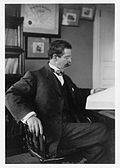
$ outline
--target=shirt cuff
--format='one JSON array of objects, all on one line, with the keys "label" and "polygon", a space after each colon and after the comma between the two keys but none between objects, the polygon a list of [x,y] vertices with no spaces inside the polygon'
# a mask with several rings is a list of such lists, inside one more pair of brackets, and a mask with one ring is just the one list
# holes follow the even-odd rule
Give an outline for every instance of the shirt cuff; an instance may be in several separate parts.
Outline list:
[{"label": "shirt cuff", "polygon": [[91,89],[90,92],[91,95],[95,93],[94,89]]},{"label": "shirt cuff", "polygon": [[27,120],[32,116],[34,115],[35,117],[36,115],[37,114],[33,111],[29,113],[24,117],[23,117],[21,121],[26,124]]}]

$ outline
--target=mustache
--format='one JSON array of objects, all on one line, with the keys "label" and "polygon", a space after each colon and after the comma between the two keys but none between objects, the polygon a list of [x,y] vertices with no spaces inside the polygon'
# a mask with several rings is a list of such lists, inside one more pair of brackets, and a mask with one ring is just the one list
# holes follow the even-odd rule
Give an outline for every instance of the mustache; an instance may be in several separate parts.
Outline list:
[{"label": "mustache", "polygon": [[69,62],[64,65],[67,67],[71,65],[72,64]]}]

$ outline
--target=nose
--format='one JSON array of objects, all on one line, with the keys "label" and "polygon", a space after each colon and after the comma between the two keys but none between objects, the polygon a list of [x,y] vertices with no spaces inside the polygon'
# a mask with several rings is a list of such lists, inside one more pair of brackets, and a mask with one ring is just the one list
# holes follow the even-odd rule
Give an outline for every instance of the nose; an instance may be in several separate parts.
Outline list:
[{"label": "nose", "polygon": [[72,58],[70,57],[68,61],[69,61],[70,64],[72,62]]}]

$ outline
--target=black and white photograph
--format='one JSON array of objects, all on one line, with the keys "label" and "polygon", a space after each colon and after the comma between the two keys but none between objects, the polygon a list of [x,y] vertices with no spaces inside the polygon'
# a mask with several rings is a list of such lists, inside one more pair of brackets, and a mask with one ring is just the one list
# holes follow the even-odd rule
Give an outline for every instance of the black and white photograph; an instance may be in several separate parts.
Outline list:
[{"label": "black and white photograph", "polygon": [[49,48],[50,42],[50,38],[40,37],[26,37],[25,44],[26,48],[25,46],[26,54],[26,59],[48,59],[47,53]]},{"label": "black and white photograph", "polygon": [[5,107],[2,111],[4,128],[1,133],[4,134],[3,157],[5,167],[14,164],[22,167],[36,166],[56,166],[54,165],[72,166],[76,165],[85,168],[92,165],[97,168],[106,166],[119,167],[118,154],[118,147],[119,149],[116,121],[118,117],[119,108],[117,96],[119,88],[116,95],[116,87],[120,85],[116,81],[116,60],[117,56],[115,42],[116,37],[115,26],[117,6],[115,2],[94,3],[96,2],[88,3],[79,2],[77,3],[46,3],[38,2],[30,3],[3,3],[2,7],[4,15],[4,33],[5,37],[3,45],[5,62],[3,76],[5,77],[4,84]]},{"label": "black and white photograph", "polygon": [[63,11],[62,21],[62,25],[66,25],[77,26],[79,25],[80,11],[81,10],[70,9],[64,8]]},{"label": "black and white photograph", "polygon": [[59,5],[57,4],[33,4],[29,3],[31,4],[21,4],[21,16],[25,17],[24,18],[23,27],[23,32],[30,33],[39,33],[52,34],[56,34],[56,36],[59,32],[59,13],[60,13],[59,9]]},{"label": "black and white photograph", "polygon": [[83,7],[81,13],[81,18],[82,18],[86,19],[84,18],[91,20],[93,20],[95,15],[95,6],[94,8],[90,7]]}]

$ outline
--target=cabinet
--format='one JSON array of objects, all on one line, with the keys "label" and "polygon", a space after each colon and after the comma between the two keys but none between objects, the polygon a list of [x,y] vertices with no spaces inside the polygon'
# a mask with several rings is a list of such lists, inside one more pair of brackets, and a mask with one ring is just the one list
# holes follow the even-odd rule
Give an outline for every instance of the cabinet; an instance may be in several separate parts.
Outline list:
[{"label": "cabinet", "polygon": [[6,74],[23,74],[24,72],[24,62],[23,39],[23,22],[24,18],[23,17],[9,16],[7,15],[5,18],[5,70]]}]

